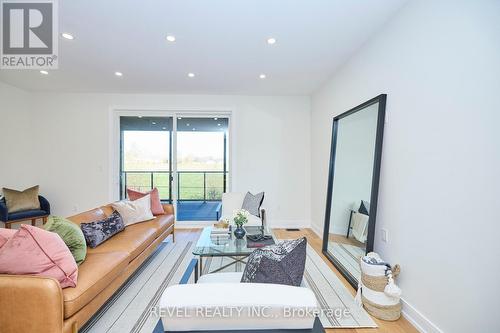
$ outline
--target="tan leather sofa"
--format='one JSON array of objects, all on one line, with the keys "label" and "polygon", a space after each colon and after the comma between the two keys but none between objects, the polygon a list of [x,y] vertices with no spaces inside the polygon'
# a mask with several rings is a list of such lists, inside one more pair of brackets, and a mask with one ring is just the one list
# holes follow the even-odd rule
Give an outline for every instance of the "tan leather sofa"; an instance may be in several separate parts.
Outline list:
[{"label": "tan leather sofa", "polygon": [[[60,333],[77,332],[137,269],[166,237],[171,234],[174,238],[174,206],[165,204],[164,207],[166,214],[157,217],[153,220],[132,225],[94,249],[88,248],[87,258],[79,267],[77,287],[61,289],[57,280],[50,278],[31,276],[0,275],[0,333],[18,333],[22,332],[39,333]],[[108,205],[73,216],[68,219],[77,224],[99,220],[112,213],[112,208]]]}]

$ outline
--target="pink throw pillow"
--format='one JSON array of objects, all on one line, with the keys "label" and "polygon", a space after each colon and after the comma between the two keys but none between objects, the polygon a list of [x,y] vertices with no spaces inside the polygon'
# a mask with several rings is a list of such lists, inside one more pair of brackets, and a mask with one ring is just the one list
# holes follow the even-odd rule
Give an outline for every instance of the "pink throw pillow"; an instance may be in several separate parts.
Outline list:
[{"label": "pink throw pillow", "polygon": [[70,251],[58,234],[51,232],[29,225],[22,225],[20,229],[0,248],[0,273],[4,274],[25,275],[35,275],[39,276],[52,277],[58,280],[62,288],[71,287],[76,287],[78,272],[78,267]]},{"label": "pink throw pillow", "polygon": [[151,195],[151,211],[153,215],[161,215],[165,214],[165,212],[161,203],[158,189],[155,187],[149,192],[144,193],[130,189],[127,189],[127,193],[130,200],[134,201],[143,197],[149,194]]},{"label": "pink throw pillow", "polygon": [[14,237],[13,236],[17,231],[18,230],[10,229],[0,228],[0,249],[10,238]]}]

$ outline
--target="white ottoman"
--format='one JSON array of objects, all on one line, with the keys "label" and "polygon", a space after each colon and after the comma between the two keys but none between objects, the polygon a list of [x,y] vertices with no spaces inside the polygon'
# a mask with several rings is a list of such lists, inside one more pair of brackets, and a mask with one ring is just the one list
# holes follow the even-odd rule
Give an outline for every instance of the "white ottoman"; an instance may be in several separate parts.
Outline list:
[{"label": "white ottoman", "polygon": [[309,329],[313,327],[317,307],[317,303],[314,293],[306,288],[272,284],[228,282],[221,281],[239,281],[242,273],[218,273],[216,274],[208,274],[201,277],[198,284],[187,284],[171,286],[166,289],[160,300],[160,312],[163,325],[165,331],[227,330],[278,329]]},{"label": "white ottoman", "polygon": [[207,274],[200,276],[197,283],[199,284],[202,283],[240,283],[243,273],[244,272],[226,272],[222,273],[213,273]]}]

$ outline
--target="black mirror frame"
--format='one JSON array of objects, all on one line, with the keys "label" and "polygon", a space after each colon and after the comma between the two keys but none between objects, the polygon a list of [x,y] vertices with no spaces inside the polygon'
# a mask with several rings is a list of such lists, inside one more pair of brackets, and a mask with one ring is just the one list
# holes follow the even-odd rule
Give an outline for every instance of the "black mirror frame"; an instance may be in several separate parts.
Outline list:
[{"label": "black mirror frame", "polygon": [[378,110],[374,162],[372,176],[372,184],[370,202],[370,210],[368,224],[368,231],[366,247],[366,253],[373,251],[375,231],[375,227],[378,199],[378,194],[380,173],[384,130],[386,103],[387,94],[382,94],[345,112],[337,116],[333,119],[330,159],[325,216],[322,251],[323,253],[341,273],[354,288],[357,288],[358,282],[354,276],[328,251],[328,246],[329,232],[333,191],[333,185],[338,127],[339,120],[362,110],[371,105],[379,102]]}]

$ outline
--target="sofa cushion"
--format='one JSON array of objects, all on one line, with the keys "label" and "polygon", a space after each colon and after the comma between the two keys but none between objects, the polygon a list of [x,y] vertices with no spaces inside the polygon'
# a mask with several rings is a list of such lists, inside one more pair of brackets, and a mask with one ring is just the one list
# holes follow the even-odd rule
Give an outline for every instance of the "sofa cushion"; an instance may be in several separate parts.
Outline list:
[{"label": "sofa cushion", "polygon": [[167,229],[174,224],[174,216],[170,214],[171,215],[160,215],[155,218],[156,219],[143,223],[147,224],[156,229],[156,235],[157,237],[161,235]]},{"label": "sofa cushion", "polygon": [[87,223],[101,220],[106,218],[107,216],[108,215],[112,213],[112,209],[107,215],[104,210],[100,208],[96,208],[70,217],[68,219],[74,223],[78,224],[79,225],[82,223]]},{"label": "sofa cushion", "polygon": [[78,267],[71,253],[59,235],[30,225],[21,225],[20,229],[0,248],[0,274],[27,275],[34,275],[54,278],[58,280],[62,288],[71,287],[75,287],[77,283],[78,273]]},{"label": "sofa cushion", "polygon": [[88,253],[119,252],[127,252],[129,255],[129,261],[131,261],[137,257],[145,248],[151,244],[156,237],[157,229],[148,222],[140,223],[128,226],[121,232],[108,241],[95,248],[88,249]]},{"label": "sofa cushion", "polygon": [[222,196],[222,218],[224,218],[232,220],[232,217],[235,210],[237,210],[241,209],[246,193],[234,192],[231,192],[227,193],[223,193]]},{"label": "sofa cushion", "polygon": [[102,206],[100,208],[106,216],[108,216],[113,212],[116,210],[111,206],[113,205],[109,204],[108,205]]},{"label": "sofa cushion", "polygon": [[110,284],[115,278],[125,270],[129,262],[129,254],[126,252],[107,252],[105,253],[88,253],[85,261],[79,267],[78,285],[74,288],[68,288],[63,290],[64,306],[64,317],[67,318],[71,316],[83,307]]},{"label": "sofa cushion", "polygon": [[13,213],[8,214],[8,220],[11,221],[33,218],[47,215],[47,212],[46,212],[42,210],[26,210],[28,211],[24,211]]},{"label": "sofa cushion", "polygon": [[197,282],[198,284],[203,283],[238,283],[240,282],[242,278],[243,272],[217,272],[219,273],[214,273],[204,274],[199,277]]},{"label": "sofa cushion", "polygon": [[178,331],[196,331],[259,330],[288,329],[295,330],[312,328],[318,303],[314,294],[309,288],[270,284],[250,283],[199,283],[193,284],[172,285],[165,290],[160,300],[160,308],[161,318],[165,332]]}]

